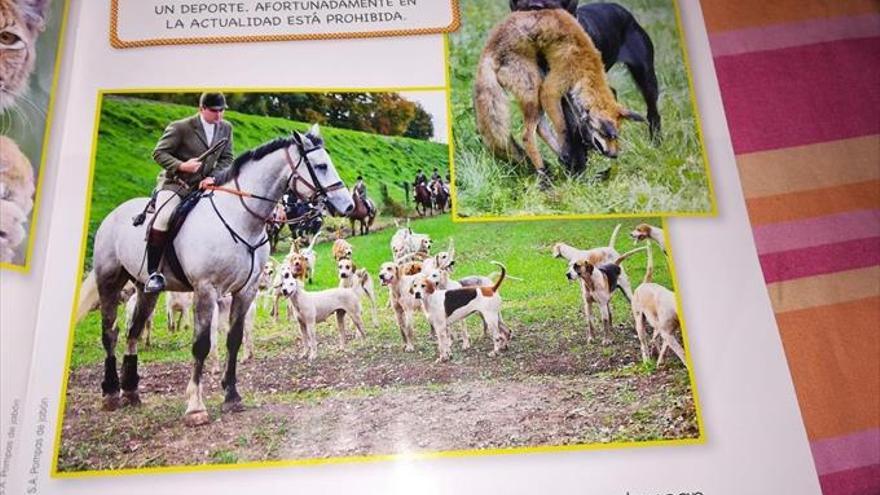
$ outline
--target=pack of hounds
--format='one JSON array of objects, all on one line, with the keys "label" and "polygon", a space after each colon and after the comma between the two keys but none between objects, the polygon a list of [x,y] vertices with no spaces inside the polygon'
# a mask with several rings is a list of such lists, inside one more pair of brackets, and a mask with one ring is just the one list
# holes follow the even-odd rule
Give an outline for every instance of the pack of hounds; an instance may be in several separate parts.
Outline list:
[{"label": "pack of hounds", "polygon": [[[472,315],[479,315],[485,336],[491,339],[492,349],[488,355],[493,358],[504,352],[511,342],[512,333],[502,316],[501,286],[506,279],[523,280],[509,275],[503,263],[491,261],[499,270],[488,275],[453,277],[456,261],[454,242],[451,238],[446,249],[432,254],[433,242],[429,235],[416,233],[408,227],[397,230],[390,242],[391,260],[381,264],[377,275],[380,283],[389,293],[389,304],[400,332],[404,351],[415,351],[414,320],[420,314],[424,316],[437,347],[437,362],[448,361],[452,358],[453,333],[457,333],[463,352],[471,348],[467,326],[463,320]],[[603,344],[610,343],[612,320],[611,299],[618,290],[630,304],[643,361],[647,362],[657,354],[656,367],[661,366],[669,349],[687,366],[683,348],[678,339],[680,324],[675,295],[671,290],[653,281],[653,245],[666,255],[665,242],[662,229],[640,223],[629,233],[635,243],[648,243],[620,255],[614,247],[621,225],[615,227],[607,246],[582,249],[563,243],[552,245],[552,255],[567,262],[566,278],[580,285],[588,343],[594,340],[593,305],[598,307]],[[295,243],[282,261],[270,259],[261,272],[258,297],[248,311],[245,328],[243,361],[253,356],[253,329],[257,308],[269,312],[277,323],[280,318],[279,304],[286,303],[288,318],[297,322],[301,332],[300,358],[312,361],[318,356],[317,324],[335,316],[340,348],[344,348],[348,337],[347,318],[354,322],[355,338],[366,339],[367,333],[362,316],[364,299],[370,304],[372,326],[379,326],[375,284],[368,270],[356,265],[353,245],[340,236],[333,243],[331,252],[337,269],[338,287],[314,291],[305,288],[312,282],[318,257],[315,248],[319,234],[304,248]],[[193,295],[189,293],[169,292],[166,296],[166,315],[170,332],[192,324]],[[218,371],[217,341],[228,328],[230,301],[228,295],[217,304],[212,327],[212,371]],[[641,284],[633,290],[622,261],[641,251],[647,251],[647,269]],[[152,322],[148,322],[143,338],[149,347]],[[129,295],[127,313],[131,313],[134,297]]]}]

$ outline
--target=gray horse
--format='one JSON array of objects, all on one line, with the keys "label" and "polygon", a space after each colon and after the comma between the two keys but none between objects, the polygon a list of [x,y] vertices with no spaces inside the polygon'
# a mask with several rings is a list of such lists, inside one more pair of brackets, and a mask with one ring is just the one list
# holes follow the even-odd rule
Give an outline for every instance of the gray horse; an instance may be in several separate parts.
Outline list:
[{"label": "gray horse", "polygon": [[[217,299],[228,293],[233,294],[227,343],[228,359],[221,384],[225,392],[223,412],[242,410],[241,399],[236,389],[236,366],[245,316],[256,294],[260,271],[269,256],[265,225],[279,199],[290,188],[302,197],[326,204],[341,215],[353,210],[353,201],[324,147],[318,126],[314,124],[307,134],[294,133],[290,138],[279,138],[241,156],[215,182],[224,186],[199,202],[193,209],[173,243],[186,281],[182,280],[165,266],[164,273],[169,291],[193,291],[195,295],[195,326],[192,350],[194,366],[186,391],[187,403],[184,421],[189,427],[204,424],[210,421],[204,402],[201,380],[205,360],[211,348],[211,324]],[[124,404],[138,404],[137,342],[148,316],[152,314],[159,294],[145,294],[142,288],[148,276],[144,265],[145,225],[132,226],[132,218],[144,209],[147,198],[136,198],[123,203],[104,219],[95,235],[92,273],[84,284],[80,306],[99,298],[102,317],[102,343],[106,353],[102,388],[104,409],[113,410]],[[127,346],[119,376],[117,370],[115,351],[119,331],[116,324],[120,290],[131,279],[137,285],[137,305],[127,331]]]}]

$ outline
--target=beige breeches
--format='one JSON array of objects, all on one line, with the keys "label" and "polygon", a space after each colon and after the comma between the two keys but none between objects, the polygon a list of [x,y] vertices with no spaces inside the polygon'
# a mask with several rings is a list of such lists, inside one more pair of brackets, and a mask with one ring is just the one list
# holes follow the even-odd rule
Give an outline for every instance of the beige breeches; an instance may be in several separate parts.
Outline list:
[{"label": "beige breeches", "polygon": [[162,190],[157,193],[156,208],[152,228],[156,230],[167,231],[170,218],[174,210],[181,203],[181,198],[174,192],[166,190]]}]

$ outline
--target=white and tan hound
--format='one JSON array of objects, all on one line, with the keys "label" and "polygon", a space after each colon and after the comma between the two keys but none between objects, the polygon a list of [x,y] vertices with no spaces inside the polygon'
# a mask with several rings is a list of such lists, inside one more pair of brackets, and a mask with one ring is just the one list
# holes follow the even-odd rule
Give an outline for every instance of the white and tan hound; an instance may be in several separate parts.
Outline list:
[{"label": "white and tan hound", "polygon": [[646,324],[654,330],[650,342],[655,342],[659,336],[662,341],[656,365],[658,369],[662,364],[667,348],[670,348],[687,368],[684,350],[675,334],[680,328],[680,324],[674,292],[652,281],[653,269],[653,261],[649,244],[647,268],[643,282],[635,289],[632,305],[632,311],[635,322],[636,331],[639,339],[644,363],[650,359],[650,349],[645,330]]},{"label": "white and tan hound", "polygon": [[634,228],[630,235],[634,239],[634,244],[645,240],[652,241],[658,245],[664,255],[667,254],[665,243],[664,233],[662,229],[645,223],[641,223]]},{"label": "white and tan hound", "polygon": [[610,338],[612,322],[612,312],[610,304],[612,294],[617,287],[621,276],[623,272],[620,263],[630,256],[646,248],[642,247],[628,252],[618,257],[612,262],[604,262],[597,264],[587,258],[579,260],[572,260],[566,273],[566,277],[571,281],[580,280],[585,290],[584,307],[585,317],[587,321],[587,341],[592,343],[593,335],[592,306],[594,302],[598,304],[603,326],[603,344],[610,344]]},{"label": "white and tan hound", "polygon": [[419,276],[414,282],[410,290],[411,294],[418,300],[422,301],[425,313],[437,336],[438,350],[438,361],[446,361],[451,359],[451,338],[448,326],[474,313],[479,313],[493,337],[493,350],[488,354],[495,357],[508,346],[510,335],[500,323],[501,299],[498,291],[506,276],[506,269],[502,264],[492,261],[501,267],[501,275],[493,286],[476,287],[447,290],[439,289],[424,275]]},{"label": "white and tan hound", "polygon": [[341,288],[335,288],[313,292],[307,292],[301,282],[291,276],[282,279],[281,291],[284,296],[288,297],[296,311],[296,317],[302,333],[303,341],[303,348],[301,357],[307,357],[310,361],[317,357],[317,345],[316,324],[325,321],[332,314],[336,315],[339,338],[340,348],[345,348],[345,316],[348,315],[353,320],[358,337],[365,338],[365,334],[361,314],[360,293],[356,290]]},{"label": "white and tan hound", "polygon": [[193,296],[193,292],[166,292],[166,309],[167,327],[170,333],[180,329],[182,324],[185,329],[188,323],[193,323],[189,328],[194,328]]},{"label": "white and tan hound", "polygon": [[404,344],[404,349],[407,353],[414,351],[413,323],[413,315],[422,309],[422,303],[414,297],[410,290],[413,282],[420,273],[422,267],[420,263],[410,263],[403,265],[393,262],[386,262],[381,265],[378,276],[381,284],[389,289],[389,298]]},{"label": "white and tan hound", "polygon": [[366,269],[360,268],[350,259],[342,259],[337,264],[337,273],[339,280],[339,288],[355,289],[361,296],[369,299],[371,307],[373,326],[378,328],[379,324],[378,321],[376,299],[374,286],[372,278]]}]

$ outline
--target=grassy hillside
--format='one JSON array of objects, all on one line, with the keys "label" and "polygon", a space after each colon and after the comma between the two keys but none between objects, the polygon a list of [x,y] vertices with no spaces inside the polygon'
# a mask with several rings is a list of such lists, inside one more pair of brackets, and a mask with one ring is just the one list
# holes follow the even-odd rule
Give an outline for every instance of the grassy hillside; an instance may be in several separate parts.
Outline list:
[{"label": "grassy hillside", "polygon": [[[166,125],[172,121],[195,114],[195,108],[115,96],[106,96],[103,102],[98,139],[88,244],[87,263],[89,263],[93,236],[103,218],[118,205],[130,198],[148,195],[154,186],[160,167],[153,162],[151,154]],[[358,175],[363,175],[372,197],[378,202],[381,183],[388,184],[390,196],[401,203],[404,199],[404,190],[395,184],[412,179],[419,168],[431,169],[437,167],[444,171],[448,165],[448,150],[446,145],[407,138],[389,137],[342,129],[324,128],[322,132],[326,141],[326,145],[343,180],[350,186]],[[234,151],[236,155],[277,137],[287,135],[293,130],[304,131],[310,124],[275,118],[249,115],[228,111],[224,117],[234,125]]]}]

